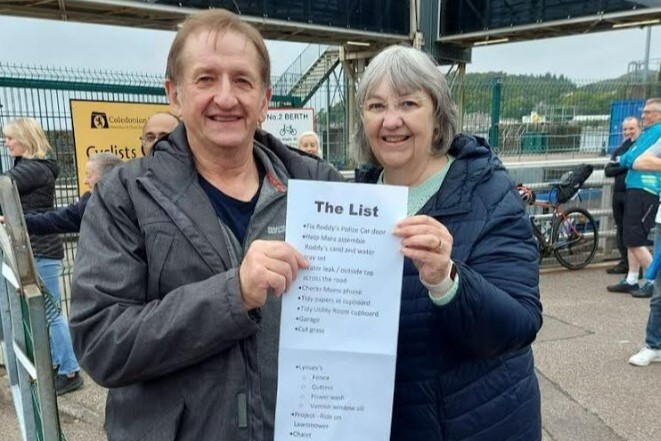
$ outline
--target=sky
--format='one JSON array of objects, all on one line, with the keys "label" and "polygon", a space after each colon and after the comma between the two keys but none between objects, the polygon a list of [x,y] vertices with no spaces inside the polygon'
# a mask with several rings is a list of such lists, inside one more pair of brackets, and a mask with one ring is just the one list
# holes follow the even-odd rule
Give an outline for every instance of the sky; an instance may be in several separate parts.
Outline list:
[{"label": "sky", "polygon": [[[0,64],[13,63],[60,67],[147,73],[163,75],[168,50],[174,36],[173,32],[21,18],[0,16]],[[516,74],[562,74],[572,79],[593,80],[615,77],[627,72],[627,65],[632,61],[643,61],[645,53],[646,30],[635,28],[593,34],[487,46],[473,49],[472,63],[467,65],[467,72],[499,71]],[[267,42],[272,61],[272,71],[275,76],[282,73],[304,48],[305,44],[286,42]],[[652,27],[650,58],[656,59],[656,67],[661,59],[661,26]]]}]

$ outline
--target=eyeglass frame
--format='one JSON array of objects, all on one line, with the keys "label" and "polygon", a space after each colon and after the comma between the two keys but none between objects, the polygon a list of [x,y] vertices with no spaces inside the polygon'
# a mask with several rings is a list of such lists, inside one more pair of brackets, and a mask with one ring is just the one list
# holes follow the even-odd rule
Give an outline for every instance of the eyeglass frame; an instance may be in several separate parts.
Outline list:
[{"label": "eyeglass frame", "polygon": [[[400,116],[412,113],[421,108],[425,103],[429,101],[429,98],[419,93],[415,93],[400,97],[393,110]],[[390,101],[376,97],[372,97],[365,100],[365,101],[360,107],[362,112],[367,115],[375,117],[380,117],[384,115],[393,108]],[[369,108],[370,105],[375,105],[377,104],[385,104],[385,106],[377,111]],[[413,104],[412,108],[402,108],[402,105]]]}]

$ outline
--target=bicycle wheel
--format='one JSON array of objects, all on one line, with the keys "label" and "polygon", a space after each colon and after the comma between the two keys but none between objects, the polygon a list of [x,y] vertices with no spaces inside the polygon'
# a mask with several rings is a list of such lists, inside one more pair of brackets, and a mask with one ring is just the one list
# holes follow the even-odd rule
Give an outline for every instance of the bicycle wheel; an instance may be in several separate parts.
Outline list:
[{"label": "bicycle wheel", "polygon": [[590,263],[594,256],[597,248],[598,238],[598,229],[593,217],[588,211],[582,208],[572,208],[563,213],[559,213],[554,222],[552,233],[552,245],[554,255],[560,264],[565,267],[572,270],[583,268]]}]

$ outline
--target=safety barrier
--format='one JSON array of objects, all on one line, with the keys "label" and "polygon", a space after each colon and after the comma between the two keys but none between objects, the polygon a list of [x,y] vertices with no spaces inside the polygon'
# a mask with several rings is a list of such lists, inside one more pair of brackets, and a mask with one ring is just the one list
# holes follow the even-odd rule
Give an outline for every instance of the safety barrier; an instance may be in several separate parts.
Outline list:
[{"label": "safety barrier", "polygon": [[0,180],[0,202],[5,220],[4,226],[0,226],[0,247],[2,251],[2,276],[0,280],[0,299],[1,345],[15,408],[24,441],[63,441],[67,440],[61,432],[55,391],[47,321],[48,310],[58,307],[44,295],[39,283],[18,193],[10,178],[2,176]]}]

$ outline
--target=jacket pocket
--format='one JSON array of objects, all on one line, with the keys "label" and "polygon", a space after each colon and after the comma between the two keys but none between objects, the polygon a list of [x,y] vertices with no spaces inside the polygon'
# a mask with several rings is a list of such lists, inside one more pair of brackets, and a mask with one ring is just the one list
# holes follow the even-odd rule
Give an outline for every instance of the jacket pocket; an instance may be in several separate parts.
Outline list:
[{"label": "jacket pocket", "polygon": [[162,417],[158,420],[141,435],[131,440],[134,441],[175,441],[177,438],[178,430],[180,426],[182,416],[184,412],[184,402],[180,401],[163,413]]}]

